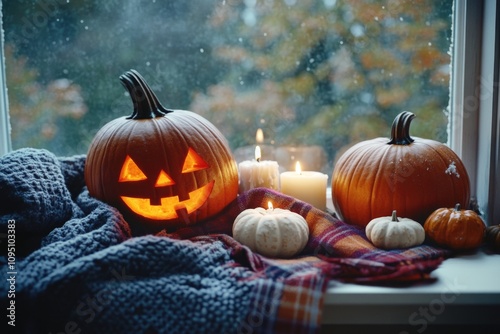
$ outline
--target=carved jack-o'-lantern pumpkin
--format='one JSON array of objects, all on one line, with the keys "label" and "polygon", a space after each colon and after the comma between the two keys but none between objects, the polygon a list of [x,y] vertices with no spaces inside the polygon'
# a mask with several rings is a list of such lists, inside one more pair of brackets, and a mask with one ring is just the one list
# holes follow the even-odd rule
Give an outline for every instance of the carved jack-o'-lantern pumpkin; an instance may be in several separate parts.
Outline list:
[{"label": "carved jack-o'-lantern pumpkin", "polygon": [[121,117],[110,122],[99,130],[90,146],[85,167],[85,180],[91,195],[116,207],[123,213],[125,217],[139,223],[166,228],[195,223],[212,216],[219,212],[231,201],[236,198],[238,189],[238,175],[236,165],[225,138],[209,121],[189,111],[179,110],[170,110],[163,107],[140,74],[131,69],[119,78],[129,92],[134,104],[134,113],[129,117]]}]

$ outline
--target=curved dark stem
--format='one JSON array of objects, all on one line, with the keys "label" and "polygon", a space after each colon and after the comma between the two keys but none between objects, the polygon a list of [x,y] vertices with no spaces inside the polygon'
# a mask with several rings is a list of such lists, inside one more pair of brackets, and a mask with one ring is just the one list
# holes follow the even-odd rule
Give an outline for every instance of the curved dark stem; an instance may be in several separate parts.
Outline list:
[{"label": "curved dark stem", "polygon": [[134,88],[134,83],[125,75],[121,75],[120,77],[120,81],[125,88],[126,88],[130,95],[133,103],[134,109],[132,115],[129,116],[128,119],[132,119],[136,117],[138,113],[139,106],[137,102],[142,100],[137,96],[136,95],[136,91]]},{"label": "curved dark stem", "polygon": [[145,80],[136,70],[132,69],[129,71],[134,74],[141,83],[144,88],[148,91],[149,95],[151,98],[151,103],[152,103],[155,110],[159,113],[166,114],[173,111],[173,110],[165,108],[159,101],[157,97],[152,90]]},{"label": "curved dark stem", "polygon": [[416,116],[412,112],[404,111],[397,115],[393,122],[391,130],[391,136],[390,140],[387,144],[406,145],[410,144],[415,140],[409,135],[409,130],[411,122]]},{"label": "curved dark stem", "polygon": [[130,70],[120,76],[120,80],[130,94],[134,107],[133,114],[126,118],[131,119],[149,119],[157,117],[161,117],[172,111],[163,107],[152,90],[141,75],[136,70]]}]

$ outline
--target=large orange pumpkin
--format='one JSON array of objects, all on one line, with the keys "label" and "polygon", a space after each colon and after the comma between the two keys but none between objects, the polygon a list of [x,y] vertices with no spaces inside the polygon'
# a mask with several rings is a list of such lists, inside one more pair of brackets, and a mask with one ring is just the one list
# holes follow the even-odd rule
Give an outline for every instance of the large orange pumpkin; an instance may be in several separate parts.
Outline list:
[{"label": "large orange pumpkin", "polygon": [[134,105],[134,110],[131,116],[118,118],[103,126],[95,136],[90,146],[85,167],[85,180],[91,195],[118,208],[130,220],[144,224],[163,228],[176,227],[201,221],[218,213],[231,201],[236,198],[238,190],[238,174],[236,165],[225,138],[218,129],[207,120],[189,111],[179,110],[170,110],[163,107],[140,74],[131,69],[119,78],[130,94]]},{"label": "large orange pumpkin", "polygon": [[409,112],[402,112],[395,119],[392,126],[391,138],[378,138],[361,142],[348,149],[339,159],[334,168],[332,178],[332,196],[334,207],[341,218],[348,223],[364,227],[373,219],[395,210],[402,216],[415,220],[423,224],[428,215],[438,208],[445,207],[452,207],[457,203],[463,203],[466,208],[469,202],[470,194],[469,178],[462,161],[449,147],[437,141],[410,136],[409,130],[411,122],[415,115]]}]

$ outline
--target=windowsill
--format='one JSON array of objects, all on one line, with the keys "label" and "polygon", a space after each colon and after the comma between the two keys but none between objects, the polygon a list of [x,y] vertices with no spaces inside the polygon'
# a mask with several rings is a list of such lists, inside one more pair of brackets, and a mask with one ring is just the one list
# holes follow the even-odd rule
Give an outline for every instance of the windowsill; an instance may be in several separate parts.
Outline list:
[{"label": "windowsill", "polygon": [[[424,322],[429,325],[466,325],[476,324],[500,326],[500,254],[491,254],[479,249],[475,252],[447,259],[430,275],[437,280],[430,283],[398,287],[348,284],[335,281],[331,281],[325,296],[322,318],[322,325],[405,325],[415,329],[422,329]],[[330,188],[327,188],[327,206],[330,211],[334,212]],[[421,332],[415,330],[411,332]]]},{"label": "windowsill", "polygon": [[345,284],[337,281],[331,282],[325,296],[322,323],[333,325],[387,325],[402,324],[414,326],[415,329],[423,328],[424,324],[441,325],[445,324],[460,325],[480,324],[500,326],[500,254],[487,254],[481,250],[472,254],[464,255],[445,260],[440,267],[431,274],[436,280],[435,282],[404,287],[369,286],[353,284]]}]

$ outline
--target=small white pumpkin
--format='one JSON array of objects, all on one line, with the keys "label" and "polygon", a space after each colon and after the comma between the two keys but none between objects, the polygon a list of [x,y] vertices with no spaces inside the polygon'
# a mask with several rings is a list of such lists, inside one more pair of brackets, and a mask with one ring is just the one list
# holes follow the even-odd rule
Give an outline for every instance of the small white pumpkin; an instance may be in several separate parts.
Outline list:
[{"label": "small white pumpkin", "polygon": [[300,215],[291,211],[277,208],[273,209],[255,208],[257,209],[247,209],[241,212],[235,219],[232,230],[234,239],[247,246],[253,251],[260,254],[268,257],[281,258],[289,258],[301,252],[307,243],[309,238],[309,229],[306,220]]},{"label": "small white pumpkin", "polygon": [[409,248],[410,247],[422,244],[425,239],[425,232],[423,226],[419,223],[408,218],[402,218],[398,217],[395,209],[391,216],[375,218],[368,223],[365,229],[367,238],[378,248],[389,249]]}]

